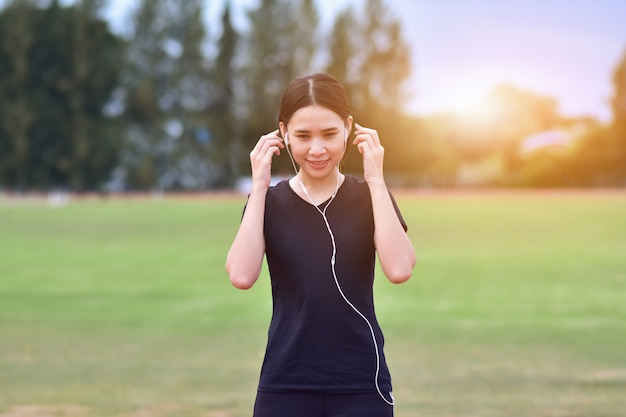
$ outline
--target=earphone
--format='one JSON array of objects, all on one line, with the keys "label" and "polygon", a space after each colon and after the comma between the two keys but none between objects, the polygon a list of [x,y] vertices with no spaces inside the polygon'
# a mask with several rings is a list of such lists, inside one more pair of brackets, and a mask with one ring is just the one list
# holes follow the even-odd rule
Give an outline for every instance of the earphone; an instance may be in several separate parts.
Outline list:
[{"label": "earphone", "polygon": [[[299,184],[313,206],[321,214],[330,237],[332,246],[332,252],[330,260],[331,269],[335,284],[339,293],[347,305],[365,321],[369,329],[371,335],[376,357],[376,369],[374,381],[377,390],[381,398],[389,405],[393,406],[396,403],[391,392],[389,394],[391,401],[384,397],[379,385],[378,380],[380,369],[380,355],[378,345],[373,327],[371,323],[364,314],[360,312],[356,306],[347,298],[343,291],[339,282],[335,268],[337,249],[335,238],[326,214],[327,209],[334,200],[338,192],[340,181],[340,177],[338,174],[336,188],[328,202],[322,209],[316,205],[303,182],[299,179]],[[288,146],[288,132],[285,132],[284,138],[284,142],[292,163],[296,176],[299,174]],[[345,137],[344,142],[347,143],[349,132],[345,128]],[[339,172],[339,167],[336,168]]]}]

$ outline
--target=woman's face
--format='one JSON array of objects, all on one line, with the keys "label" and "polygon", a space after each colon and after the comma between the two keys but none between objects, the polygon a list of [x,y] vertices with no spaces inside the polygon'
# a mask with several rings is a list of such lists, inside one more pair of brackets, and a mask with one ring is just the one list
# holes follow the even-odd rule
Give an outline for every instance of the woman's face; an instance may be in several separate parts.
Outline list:
[{"label": "woman's face", "polygon": [[280,127],[283,134],[288,133],[288,138],[293,158],[300,167],[301,174],[311,179],[321,179],[330,174],[334,174],[343,156],[347,142],[346,137],[350,130],[352,122],[351,115],[347,120],[343,120],[338,114],[324,107],[312,105],[300,109],[295,112],[286,126],[281,122]]}]

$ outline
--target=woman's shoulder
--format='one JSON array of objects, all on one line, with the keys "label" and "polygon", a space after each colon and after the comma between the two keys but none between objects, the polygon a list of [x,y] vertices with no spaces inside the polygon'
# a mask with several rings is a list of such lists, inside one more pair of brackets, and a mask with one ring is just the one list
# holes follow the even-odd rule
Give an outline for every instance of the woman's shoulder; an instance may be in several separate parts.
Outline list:
[{"label": "woman's shoulder", "polygon": [[268,191],[269,192],[275,193],[280,192],[285,192],[286,188],[290,188],[289,181],[290,178],[284,177],[285,178],[280,178],[273,181],[271,185],[269,186]]},{"label": "woman's shoulder", "polygon": [[367,186],[367,184],[364,180],[364,179],[354,176],[356,175],[350,174],[344,174],[346,183],[353,186]]},{"label": "woman's shoulder", "polygon": [[274,182],[268,189],[267,194],[267,201],[275,203],[284,202],[289,200],[293,198],[294,194],[289,183],[289,178],[284,178]]},{"label": "woman's shoulder", "polygon": [[363,195],[361,194],[369,195],[369,188],[366,182],[362,179],[350,174],[345,174],[344,184],[347,191],[352,194],[356,194]]}]

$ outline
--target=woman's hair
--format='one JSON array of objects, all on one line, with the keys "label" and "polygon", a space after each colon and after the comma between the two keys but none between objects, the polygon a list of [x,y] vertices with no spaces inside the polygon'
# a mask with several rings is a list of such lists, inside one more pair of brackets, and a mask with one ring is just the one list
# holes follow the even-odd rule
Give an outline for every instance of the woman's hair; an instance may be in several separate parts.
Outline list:
[{"label": "woman's hair", "polygon": [[337,79],[330,75],[325,73],[316,73],[294,79],[285,90],[283,94],[279,113],[278,117],[278,121],[287,124],[295,112],[304,107],[312,105],[318,105],[326,108],[336,113],[345,121],[351,114],[348,97],[343,86]]}]

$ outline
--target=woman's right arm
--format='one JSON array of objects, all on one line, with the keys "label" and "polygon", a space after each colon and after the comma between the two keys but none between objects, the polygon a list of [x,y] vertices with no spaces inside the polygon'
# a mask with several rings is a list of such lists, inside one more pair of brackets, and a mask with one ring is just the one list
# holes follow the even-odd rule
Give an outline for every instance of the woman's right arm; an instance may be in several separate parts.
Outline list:
[{"label": "woman's right arm", "polygon": [[271,174],[271,163],[273,155],[280,155],[280,150],[284,146],[277,130],[261,137],[250,154],[252,173],[252,187],[241,223],[235,238],[227,255],[225,267],[232,285],[240,289],[248,289],[252,287],[260,275],[265,249],[265,243],[263,230],[266,194],[270,184]]}]

